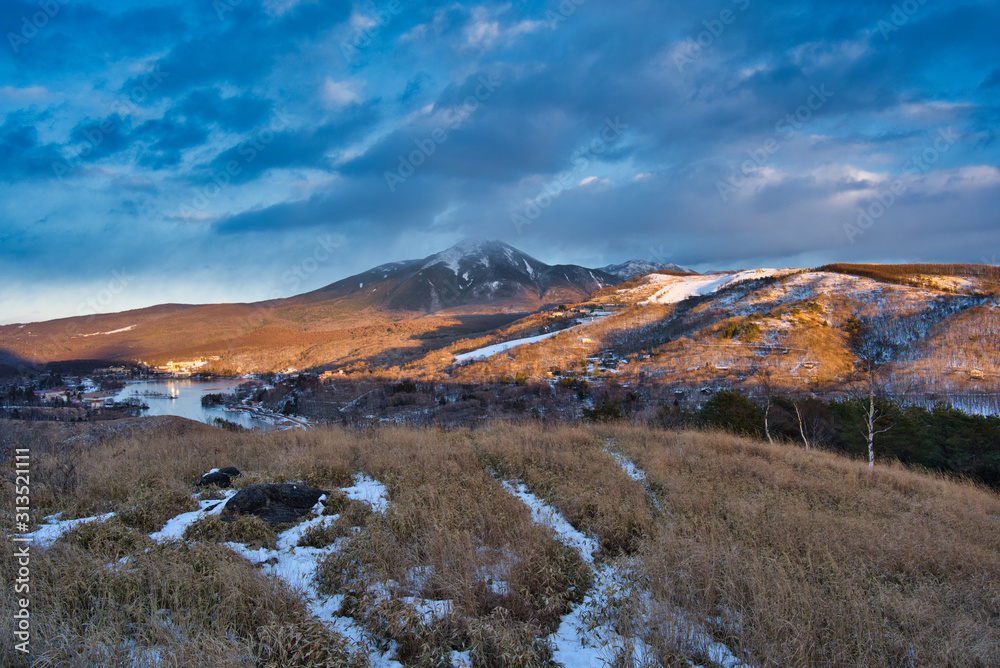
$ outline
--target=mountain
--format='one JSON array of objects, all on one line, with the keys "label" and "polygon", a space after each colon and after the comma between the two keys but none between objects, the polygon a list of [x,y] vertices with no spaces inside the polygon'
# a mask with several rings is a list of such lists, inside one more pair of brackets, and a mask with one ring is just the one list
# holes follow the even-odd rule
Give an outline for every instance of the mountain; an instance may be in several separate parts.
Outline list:
[{"label": "mountain", "polygon": [[137,310],[0,327],[0,363],[14,368],[29,363],[75,360],[141,360],[154,364],[207,359],[215,371],[238,373],[324,365],[334,362],[375,367],[399,362],[449,344],[458,339],[484,335],[547,306],[586,300],[592,292],[621,283],[615,275],[574,265],[549,265],[499,241],[470,241],[422,259],[384,264],[303,295],[252,304],[162,305]]},{"label": "mountain", "polygon": [[623,281],[629,280],[638,276],[648,274],[657,271],[672,271],[682,273],[696,273],[689,269],[673,263],[665,264],[653,261],[633,259],[621,264],[613,264],[600,268],[600,271],[614,276]]},{"label": "mountain", "polygon": [[464,242],[423,259],[387,264],[347,278],[313,292],[310,296],[360,297],[367,305],[382,307],[394,311],[466,313],[505,311],[534,311],[546,305],[583,300],[597,290],[620,283],[619,276],[600,270],[593,270],[575,265],[548,265],[503,242],[477,240]]}]

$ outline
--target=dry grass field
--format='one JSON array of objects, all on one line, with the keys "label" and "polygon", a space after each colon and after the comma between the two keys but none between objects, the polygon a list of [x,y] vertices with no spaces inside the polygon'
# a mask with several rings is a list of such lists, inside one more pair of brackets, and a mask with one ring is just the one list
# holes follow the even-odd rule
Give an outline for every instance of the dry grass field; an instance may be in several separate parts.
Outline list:
[{"label": "dry grass field", "polygon": [[[788,445],[770,445],[715,432],[676,432],[630,425],[583,427],[491,422],[475,430],[327,428],[276,433],[229,433],[176,419],[85,439],[5,421],[0,445],[32,448],[33,503],[38,519],[61,511],[60,519],[115,513],[111,518],[77,526],[46,548],[33,548],[31,592],[34,666],[337,666],[348,665],[475,666],[611,665],[616,666],[978,666],[1000,666],[1000,496],[971,484],[879,465],[869,474],[864,463]],[[246,473],[235,484],[295,481],[330,490],[323,514],[298,527],[268,527],[255,520],[196,522],[176,541],[155,534],[173,517],[195,511],[208,494],[193,486],[203,472],[229,464]],[[8,585],[0,602],[1,664],[22,666],[10,643],[14,597]],[[388,503],[381,507],[351,498],[350,487],[361,475],[384,486]],[[297,587],[276,575],[277,564],[308,557],[313,565]],[[0,565],[9,584],[14,560],[10,541],[4,540]],[[13,487],[5,480],[0,496],[5,508],[13,508]],[[12,533],[11,513],[4,513],[0,531]]]}]

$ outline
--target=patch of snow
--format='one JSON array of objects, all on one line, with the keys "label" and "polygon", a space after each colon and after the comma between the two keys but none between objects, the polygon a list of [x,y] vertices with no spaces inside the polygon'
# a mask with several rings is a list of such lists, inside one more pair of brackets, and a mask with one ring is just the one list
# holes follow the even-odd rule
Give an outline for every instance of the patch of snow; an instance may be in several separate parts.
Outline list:
[{"label": "patch of snow", "polygon": [[534,271],[527,259],[522,258],[522,260],[528,273],[530,278],[534,279],[535,275]]},{"label": "patch of snow", "polygon": [[503,487],[530,509],[533,521],[553,530],[559,541],[579,551],[583,559],[591,565],[594,561],[593,553],[597,551],[599,547],[597,539],[589,536],[573,527],[562,515],[558,510],[550,506],[546,502],[530,492],[524,483],[513,484],[502,480]]},{"label": "patch of snow", "polygon": [[183,513],[169,520],[160,531],[151,533],[149,537],[156,542],[160,543],[175,540],[180,540],[187,528],[199,520],[209,516],[220,516],[228,500],[237,494],[237,490],[226,490],[223,500],[199,500],[200,510]]},{"label": "patch of snow", "polygon": [[485,359],[492,356],[523,345],[532,344],[554,336],[560,333],[599,322],[613,314],[609,312],[599,312],[566,329],[556,331],[536,336],[512,340],[495,344],[454,356],[457,363],[475,360]]},{"label": "patch of snow", "polygon": [[591,611],[624,587],[623,578],[617,569],[608,567],[596,571],[594,586],[582,603],[575,606],[562,620],[558,629],[549,639],[553,646],[553,660],[565,667],[615,665],[613,660],[620,651],[625,650],[643,666],[648,661],[656,664],[656,651],[639,638],[626,638],[617,633],[610,625],[593,625],[588,621]]},{"label": "patch of snow", "polygon": [[449,600],[432,600],[413,597],[404,597],[399,600],[405,604],[410,606],[420,617],[424,623],[430,624],[437,620],[445,618],[453,614],[453,602]]},{"label": "patch of snow", "polygon": [[341,490],[348,498],[367,502],[376,512],[384,512],[388,505],[388,490],[384,484],[362,474],[357,474],[354,479],[354,486],[347,488]]},{"label": "patch of snow", "polygon": [[513,340],[491,345],[472,351],[455,355],[455,360],[460,363],[470,360],[475,360],[484,359],[519,346],[530,344],[552,337],[565,329],[536,336]]},{"label": "patch of snow", "polygon": [[40,526],[37,530],[24,536],[31,538],[31,543],[43,549],[47,548],[67,532],[81,525],[93,522],[103,522],[113,517],[116,513],[108,513],[93,517],[68,520],[59,520],[60,513],[46,518],[48,523]]},{"label": "patch of snow", "polygon": [[794,269],[757,269],[725,274],[715,274],[691,276],[676,276],[657,274],[650,274],[648,284],[657,285],[663,285],[661,289],[640,304],[671,304],[680,302],[693,296],[703,296],[714,293],[728,286],[744,281],[759,279],[776,276],[783,276],[800,270]]},{"label": "patch of snow", "polygon": [[[314,514],[319,515],[299,523],[280,534],[274,550],[264,548],[252,550],[239,543],[226,543],[227,547],[260,568],[261,572],[279,579],[304,597],[310,613],[334,632],[344,637],[354,649],[364,652],[372,668],[402,668],[402,664],[392,659],[398,648],[394,643],[381,643],[352,618],[340,616],[343,595],[325,596],[318,591],[315,576],[320,561],[343,547],[350,538],[340,538],[330,545],[320,548],[298,546],[298,542],[308,529],[336,521],[339,516],[322,516],[324,495],[313,509]],[[341,489],[349,498],[367,501],[377,512],[384,512],[388,503],[388,489],[380,482],[359,473],[354,480],[354,486]],[[444,602],[420,602],[416,606],[421,615],[436,615],[444,609]]]},{"label": "patch of snow", "polygon": [[449,655],[450,662],[453,668],[472,668],[471,651],[460,652],[456,651],[452,651]]},{"label": "patch of snow", "polygon": [[392,659],[398,648],[395,642],[389,643],[388,647],[383,649],[373,636],[351,618],[340,616],[339,612],[343,601],[343,595],[338,595],[321,599],[311,599],[307,604],[311,614],[320,621],[324,623],[332,630],[348,640],[349,644],[364,651],[367,656],[371,668],[402,668],[402,664]]},{"label": "patch of snow", "polygon": [[80,336],[85,337],[89,337],[101,335],[109,335],[126,332],[134,329],[137,325],[133,325],[114,330],[102,332],[98,332],[85,334],[81,334]]},{"label": "patch of snow", "polygon": [[128,668],[155,668],[161,666],[166,665],[163,648],[159,647],[139,648],[133,639],[125,644],[128,651]]},{"label": "patch of snow", "polygon": [[647,478],[646,473],[637,468],[635,464],[619,453],[609,452],[629,478],[635,481],[641,482],[645,482]]},{"label": "patch of snow", "polygon": [[322,527],[335,522],[338,516],[319,516],[300,522],[294,526],[280,534],[276,545],[278,550],[292,549],[296,547],[301,539],[310,529]]}]

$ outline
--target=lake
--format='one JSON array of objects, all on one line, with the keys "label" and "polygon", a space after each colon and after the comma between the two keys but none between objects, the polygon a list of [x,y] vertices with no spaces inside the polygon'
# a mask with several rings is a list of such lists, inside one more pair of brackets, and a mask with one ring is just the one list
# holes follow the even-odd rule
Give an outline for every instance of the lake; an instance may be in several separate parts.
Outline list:
[{"label": "lake", "polygon": [[[201,397],[210,393],[229,393],[237,386],[248,381],[241,379],[221,379],[207,380],[185,379],[156,380],[128,382],[126,386],[116,397],[116,401],[122,401],[135,396],[148,405],[149,409],[142,412],[143,416],[173,415],[211,424],[214,418],[222,418],[248,428],[273,429],[274,425],[255,418],[242,411],[226,411],[220,406],[205,407],[201,405]],[[167,398],[167,395],[177,395],[176,399]]]}]

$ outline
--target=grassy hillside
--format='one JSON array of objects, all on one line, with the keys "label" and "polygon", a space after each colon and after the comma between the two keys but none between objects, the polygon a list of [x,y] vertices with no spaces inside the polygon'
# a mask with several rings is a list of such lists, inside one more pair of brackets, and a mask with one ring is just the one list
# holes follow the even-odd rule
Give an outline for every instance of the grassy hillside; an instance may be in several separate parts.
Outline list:
[{"label": "grassy hillside", "polygon": [[[387,429],[233,434],[179,420],[160,420],[150,429],[140,419],[67,440],[66,425],[44,431],[14,421],[0,423],[0,444],[31,448],[35,479],[33,503],[39,517],[62,511],[64,518],[116,512],[115,518],[74,530],[32,559],[34,647],[44,665],[114,665],[154,652],[165,665],[256,666],[363,665],[383,652],[406,665],[536,666],[586,655],[617,665],[672,666],[712,666],[738,659],[750,666],[990,666],[1000,664],[1000,497],[977,486],[878,465],[870,475],[862,464],[826,453],[761,443],[716,432],[675,432],[635,426],[521,426],[494,422],[469,430]],[[299,481],[335,491],[364,474],[386,485],[389,506],[383,511],[332,495],[327,525],[320,518],[295,549],[275,542],[275,535],[247,521],[234,530],[204,525],[181,542],[153,543],[148,536],[173,517],[196,508],[193,483],[205,470],[233,464],[247,474],[237,483]],[[319,556],[314,578],[308,578],[307,597],[267,574],[292,553]],[[552,530],[524,501],[548,508],[569,523]],[[9,637],[13,598],[5,588],[0,631]],[[13,506],[11,485],[4,483],[0,501]],[[14,564],[8,542],[4,541],[3,570]],[[17,665],[11,648],[4,644],[4,665]],[[595,647],[579,648],[578,634]],[[5,514],[2,531],[13,529]]]},{"label": "grassy hillside", "polygon": [[[1000,377],[997,361],[997,268],[977,265],[829,265],[814,271],[787,270],[771,276],[766,270],[704,276],[661,271],[598,291],[580,303],[581,291],[545,293],[549,304],[565,299],[568,304],[544,310],[540,296],[521,299],[520,306],[504,312],[502,299],[476,313],[445,309],[432,314],[385,309],[375,282],[371,293],[316,292],[290,299],[256,304],[168,306],[110,315],[0,327],[0,362],[88,359],[141,360],[154,364],[217,357],[208,369],[221,373],[267,372],[292,367],[366,372],[378,368],[399,376],[481,382],[491,377],[522,374],[543,381],[552,368],[581,374],[585,362],[629,380],[646,376],[697,387],[709,384],[730,387],[747,384],[758,369],[769,368],[774,382],[788,391],[836,392],[856,367],[844,326],[860,318],[897,349],[892,362],[901,386],[932,393],[973,393],[990,390],[979,381]],[[453,355],[497,342],[556,331],[578,322],[581,310],[609,308],[614,314],[543,342],[475,364],[453,369]],[[713,291],[696,291],[676,302],[655,302],[658,291],[675,283],[722,280],[738,277]]]}]

